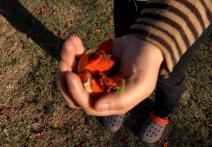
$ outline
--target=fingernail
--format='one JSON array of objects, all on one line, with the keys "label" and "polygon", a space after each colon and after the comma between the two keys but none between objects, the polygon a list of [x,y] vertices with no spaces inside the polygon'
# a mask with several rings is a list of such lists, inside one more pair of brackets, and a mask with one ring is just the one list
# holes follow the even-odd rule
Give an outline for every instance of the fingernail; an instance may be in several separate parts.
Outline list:
[{"label": "fingernail", "polygon": [[109,109],[109,105],[107,104],[104,104],[97,106],[96,110],[99,111],[104,111]]}]

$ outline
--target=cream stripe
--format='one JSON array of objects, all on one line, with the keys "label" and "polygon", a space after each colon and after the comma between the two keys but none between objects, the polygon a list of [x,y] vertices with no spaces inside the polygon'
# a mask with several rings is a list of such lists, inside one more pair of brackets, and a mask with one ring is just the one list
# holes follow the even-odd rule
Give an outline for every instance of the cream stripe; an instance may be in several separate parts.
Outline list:
[{"label": "cream stripe", "polygon": [[[159,3],[166,4],[170,6],[174,7],[180,11],[185,15],[188,16],[188,13],[192,11],[189,9],[189,8],[182,4],[177,1],[173,1],[168,3],[164,1],[154,0],[148,3],[150,3],[158,2]],[[202,31],[203,33],[203,28],[202,28],[200,23],[198,19],[194,13],[190,13],[190,16],[187,18],[190,19],[191,22],[197,31],[199,36],[200,34],[201,36]]]},{"label": "cream stripe", "polygon": [[199,10],[200,13],[202,17],[203,21],[206,27],[207,26],[209,25],[209,22],[206,11],[204,7],[199,0],[188,0],[189,2],[193,4],[196,8],[198,10]]},{"label": "cream stripe", "polygon": [[[198,28],[201,26],[199,21],[195,14],[193,12],[192,14],[192,10],[189,9],[184,5],[180,3],[178,2],[180,1],[175,0],[171,1],[161,0],[152,0],[148,1],[148,3],[152,3],[156,2],[161,3],[165,3],[171,6],[173,6],[179,8],[181,7],[183,8],[178,10],[180,10],[185,9],[183,10],[191,12],[189,15],[189,18],[191,18],[192,23],[198,25]],[[188,0],[189,2],[193,4],[196,9],[199,10],[200,15],[202,16],[203,22],[206,27],[210,24],[210,20],[208,20],[206,11],[204,7],[199,0]],[[206,4],[207,7],[212,14],[212,0],[203,0]],[[203,32],[203,30],[202,29],[197,29],[198,33]],[[182,12],[186,13],[183,11],[182,11]],[[179,7],[178,6],[179,4]]]},{"label": "cream stripe", "polygon": [[205,3],[207,7],[211,14],[212,12],[212,0],[204,0]]},{"label": "cream stripe", "polygon": [[149,9],[147,8],[143,10],[141,14],[144,13],[149,13],[158,14],[162,16],[164,16],[172,20],[177,24],[180,25],[187,37],[190,43],[190,45],[194,42],[195,38],[188,26],[185,21],[185,20],[173,13],[165,10],[159,9]]},{"label": "cream stripe", "polygon": [[177,48],[176,45],[172,39],[167,35],[159,30],[154,28],[150,26],[139,24],[135,24],[131,27],[134,28],[136,28],[144,30],[152,30],[150,31],[149,32],[149,33],[159,37],[160,38],[161,38],[167,42],[171,47],[172,48],[170,48],[175,58],[178,59],[180,58],[180,56],[177,52]]},{"label": "cream stripe", "polygon": [[186,45],[183,39],[181,34],[180,34],[179,30],[178,30],[174,27],[172,27],[172,26],[168,24],[163,22],[164,21],[159,21],[155,22],[154,20],[147,18],[141,18],[136,21],[144,21],[159,27],[167,31],[167,32],[171,32],[169,33],[174,35],[173,36],[175,37],[175,39],[179,45],[182,52],[183,53],[185,53],[186,49],[187,51]]}]

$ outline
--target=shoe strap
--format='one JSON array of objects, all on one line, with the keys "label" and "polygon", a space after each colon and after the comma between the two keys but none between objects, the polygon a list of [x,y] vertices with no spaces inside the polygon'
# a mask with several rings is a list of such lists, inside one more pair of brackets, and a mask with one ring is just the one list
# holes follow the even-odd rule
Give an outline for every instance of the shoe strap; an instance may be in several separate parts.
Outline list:
[{"label": "shoe strap", "polygon": [[169,120],[165,118],[161,118],[157,116],[152,113],[151,116],[152,120],[157,124],[163,126],[168,124],[169,122]]}]

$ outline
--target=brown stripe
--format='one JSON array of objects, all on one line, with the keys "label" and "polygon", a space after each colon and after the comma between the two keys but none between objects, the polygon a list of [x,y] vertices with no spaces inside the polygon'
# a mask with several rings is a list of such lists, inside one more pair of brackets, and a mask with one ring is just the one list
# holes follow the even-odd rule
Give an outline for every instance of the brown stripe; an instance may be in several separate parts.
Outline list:
[{"label": "brown stripe", "polygon": [[[186,45],[183,39],[181,34],[180,34],[179,30],[178,30],[172,26],[168,24],[163,22],[164,21],[160,21],[154,22],[156,21],[148,18],[140,18],[136,21],[144,21],[159,27],[164,29],[165,30],[169,32],[174,36],[175,36],[176,40],[178,43],[183,53],[187,50],[188,46],[187,48]],[[132,25],[131,28],[135,26],[133,25]]]},{"label": "brown stripe", "polygon": [[167,17],[160,15],[152,13],[141,13],[140,15],[141,19],[142,17],[146,18],[150,18],[154,20],[159,20],[164,22],[172,26],[178,30],[179,30],[180,33],[183,38],[184,42],[185,42],[186,46],[190,46],[191,43],[190,42],[182,27],[174,21],[170,19]]},{"label": "brown stripe", "polygon": [[139,29],[132,28],[131,30],[130,28],[130,32],[133,33],[138,33],[144,36],[145,37],[150,38],[158,42],[163,46],[164,46],[164,48],[168,50],[171,57],[172,63],[172,65],[175,65],[177,63],[177,59],[176,59],[172,50],[172,48],[165,40],[160,37],[157,36],[153,34],[151,34],[145,30]]},{"label": "brown stripe", "polygon": [[207,17],[211,24],[212,22],[212,15],[210,11],[203,0],[200,0],[200,2],[203,6],[206,11]]},{"label": "brown stripe", "polygon": [[[198,33],[198,36],[201,35],[204,29],[201,25],[200,22],[195,14],[187,7],[181,3],[179,3],[179,0],[170,1],[158,0],[150,0],[152,1],[148,3],[160,2],[158,3],[164,3],[168,5],[172,6],[176,8],[186,15],[191,21],[191,22],[194,26],[196,29]],[[206,27],[208,25],[205,22],[205,18],[206,14],[204,15],[203,15],[202,11],[199,10],[203,10],[204,10],[204,8],[198,0],[198,4],[197,1],[193,1],[196,3],[194,4],[196,8],[200,13],[202,17]],[[190,1],[191,3],[193,2],[191,1]],[[208,3],[207,6],[209,6]]]},{"label": "brown stripe", "polygon": [[183,19],[184,19],[189,28],[193,34],[196,40],[197,36],[198,38],[198,33],[196,29],[192,23],[190,19],[191,18],[187,18],[189,17],[176,8],[172,6],[162,3],[150,3],[146,5],[145,8],[154,8],[158,9],[156,8],[167,10],[165,11],[169,11],[175,14],[176,15],[177,15]]},{"label": "brown stripe", "polygon": [[178,0],[178,2],[184,5],[189,8],[193,13],[194,11],[194,13],[198,19],[201,25],[201,26],[203,29],[204,31],[206,29],[206,25],[205,25],[202,17],[198,9],[191,3],[186,0]]},{"label": "brown stripe", "polygon": [[[162,28],[147,22],[143,21],[138,21],[134,24],[136,24],[136,23],[145,25],[150,26],[162,32],[167,35],[172,39],[176,46],[177,50],[179,56],[183,56],[181,55],[183,54],[181,49],[177,41],[176,40],[175,36],[166,30]],[[188,46],[187,47],[188,49]]]}]

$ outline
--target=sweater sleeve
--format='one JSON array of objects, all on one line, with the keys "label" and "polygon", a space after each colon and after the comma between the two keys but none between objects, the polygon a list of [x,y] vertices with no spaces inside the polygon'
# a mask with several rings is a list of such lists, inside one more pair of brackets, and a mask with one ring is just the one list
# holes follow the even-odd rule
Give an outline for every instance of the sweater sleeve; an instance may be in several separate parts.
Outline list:
[{"label": "sweater sleeve", "polygon": [[172,72],[174,65],[176,65],[180,59],[180,58],[191,46],[209,26],[212,22],[212,0],[149,0],[141,12],[138,18],[135,23],[131,26],[130,31],[131,33],[135,33],[139,36],[144,40],[156,46],[161,50],[165,60],[164,61],[165,68],[167,72]]}]

